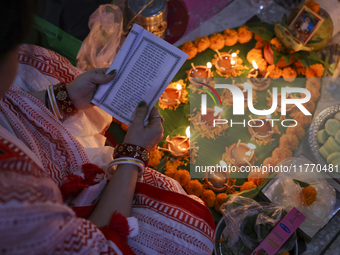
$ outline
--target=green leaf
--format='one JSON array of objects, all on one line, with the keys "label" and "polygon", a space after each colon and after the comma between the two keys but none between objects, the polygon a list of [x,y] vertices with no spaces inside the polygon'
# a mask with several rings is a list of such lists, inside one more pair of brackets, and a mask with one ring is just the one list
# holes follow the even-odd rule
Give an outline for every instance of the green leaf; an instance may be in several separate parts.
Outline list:
[{"label": "green leaf", "polygon": [[287,55],[283,55],[283,57],[286,63],[289,64],[291,60],[291,55],[289,54]]},{"label": "green leaf", "polygon": [[294,56],[306,67],[309,68],[310,66],[310,62],[308,58],[307,59],[306,55],[301,52],[296,52],[295,54],[294,52]]},{"label": "green leaf", "polygon": [[294,179],[292,180],[302,188],[304,188],[310,186],[310,184],[296,179]]},{"label": "green leaf", "polygon": [[328,72],[332,75],[333,75],[337,65],[337,63],[333,63],[329,65],[327,69]]},{"label": "green leaf", "polygon": [[275,35],[272,31],[264,27],[250,27],[252,28],[248,28],[248,30],[261,37],[265,40],[268,41],[270,41]]},{"label": "green leaf", "polygon": [[274,50],[273,51],[273,60],[275,65],[279,62],[283,55],[280,53]]},{"label": "green leaf", "polygon": [[314,37],[316,38],[312,37],[312,38],[310,41],[309,40],[307,45],[310,44],[318,43],[322,41],[323,39],[320,37]]},{"label": "green leaf", "polygon": [[281,21],[281,24],[287,24],[288,20],[287,16],[288,15],[284,14]]}]

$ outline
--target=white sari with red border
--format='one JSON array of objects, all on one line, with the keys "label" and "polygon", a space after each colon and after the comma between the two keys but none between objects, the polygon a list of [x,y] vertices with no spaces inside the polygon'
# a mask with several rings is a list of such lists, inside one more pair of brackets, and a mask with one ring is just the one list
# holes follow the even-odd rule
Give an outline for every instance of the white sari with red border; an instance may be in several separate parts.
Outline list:
[{"label": "white sari with red border", "polygon": [[151,169],[147,169],[137,186],[131,215],[138,219],[139,231],[137,236],[128,239],[127,243],[121,240],[118,235],[105,236],[95,225],[85,219],[77,217],[72,209],[63,203],[59,187],[66,176],[79,173],[82,165],[91,162],[104,168],[112,158],[112,147],[104,146],[105,140],[104,133],[111,121],[111,117],[103,111],[96,107],[83,111],[61,123],[42,103],[27,92],[45,89],[48,85],[63,82],[68,83],[82,72],[75,68],[66,59],[55,53],[37,46],[25,45],[19,49],[19,69],[17,78],[4,98],[0,100],[0,239],[1,253],[8,254],[130,254],[134,253],[139,254],[211,254],[213,249],[214,223],[210,212],[197,197],[188,196],[177,182]]}]

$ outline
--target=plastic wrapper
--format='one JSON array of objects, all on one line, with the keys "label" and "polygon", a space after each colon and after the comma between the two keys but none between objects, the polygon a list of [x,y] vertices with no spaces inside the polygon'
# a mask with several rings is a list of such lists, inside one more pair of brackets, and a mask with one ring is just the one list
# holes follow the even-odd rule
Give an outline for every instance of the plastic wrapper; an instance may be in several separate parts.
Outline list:
[{"label": "plastic wrapper", "polygon": [[[275,226],[284,216],[286,213],[283,206],[267,203],[259,203],[252,199],[240,196],[231,196],[226,203],[222,204],[221,209],[226,226],[223,231],[224,239],[225,237],[224,246],[225,246],[224,250],[229,252],[226,254],[241,254],[248,255],[262,242]],[[289,251],[296,245],[296,233],[294,233],[281,248],[280,251]]]},{"label": "plastic wrapper", "polygon": [[[265,195],[269,198],[271,202],[284,206],[287,211],[295,207],[307,218],[300,227],[310,238],[320,229],[327,224],[334,214],[334,209],[336,201],[336,194],[335,190],[327,181],[322,174],[315,171],[311,171],[312,167],[310,166],[311,162],[298,158],[290,158],[280,163],[280,164],[289,166],[294,165],[300,170],[300,165],[302,171],[298,171],[291,173],[278,173],[278,179],[266,190]],[[300,195],[304,184],[308,184],[316,189],[316,200],[309,206],[302,204]]]},{"label": "plastic wrapper", "polygon": [[108,4],[106,5],[102,5],[90,16],[89,23],[90,32],[83,42],[77,56],[77,67],[85,71],[94,68],[105,68],[109,67],[118,51],[123,33],[123,16],[120,8],[114,5]]}]

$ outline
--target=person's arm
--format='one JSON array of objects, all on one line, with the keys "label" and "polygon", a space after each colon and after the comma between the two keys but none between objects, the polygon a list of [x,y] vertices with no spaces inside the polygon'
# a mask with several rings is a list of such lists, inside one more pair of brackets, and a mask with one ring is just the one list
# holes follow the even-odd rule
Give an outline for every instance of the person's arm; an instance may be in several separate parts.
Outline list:
[{"label": "person's arm", "polygon": [[[89,218],[93,223],[100,227],[108,224],[114,211],[121,213],[126,217],[129,217],[136,185],[138,170],[137,166],[131,165],[118,165],[118,166],[111,179],[108,185],[104,191],[98,204]],[[123,143],[135,144],[149,150],[150,150],[159,142],[162,137],[163,131],[161,121],[159,118],[153,118],[151,117],[159,114],[158,109],[154,107],[151,112],[148,125],[144,127],[144,122],[147,112],[146,104],[144,102],[139,104],[133,123],[129,128]]]}]

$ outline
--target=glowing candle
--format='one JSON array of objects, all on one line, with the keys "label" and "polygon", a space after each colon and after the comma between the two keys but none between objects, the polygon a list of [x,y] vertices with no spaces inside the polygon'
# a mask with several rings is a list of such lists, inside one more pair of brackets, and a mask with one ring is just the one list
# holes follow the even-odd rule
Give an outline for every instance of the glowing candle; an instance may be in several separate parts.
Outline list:
[{"label": "glowing candle", "polygon": [[269,72],[266,72],[262,70],[260,70],[258,66],[254,60],[252,60],[253,69],[250,70],[247,75],[248,80],[251,84],[254,89],[258,91],[261,91],[267,88],[270,84],[270,79],[268,79]]},{"label": "glowing candle", "polygon": [[176,136],[171,138],[167,137],[165,143],[165,148],[162,150],[165,150],[169,152],[172,155],[176,157],[184,157],[190,155],[190,129],[189,125],[186,129],[186,136]]},{"label": "glowing candle", "polygon": [[[211,172],[213,171],[207,171],[205,177],[205,182],[209,188],[216,192],[223,192],[227,187],[229,183],[229,172],[227,171],[217,171]],[[222,167],[227,167],[227,165],[224,161],[220,161],[221,168]]]},{"label": "glowing candle", "polygon": [[193,66],[195,65],[192,63],[192,67],[189,71],[188,73],[188,77],[187,77],[189,81],[193,81],[192,80],[197,78],[198,79],[206,79],[211,78],[211,64],[209,61],[206,66],[201,65],[197,66]]},{"label": "glowing candle", "polygon": [[218,59],[216,60],[215,65],[217,70],[224,74],[231,74],[234,70],[237,63],[237,55],[236,53],[232,53],[231,55],[227,53],[221,54],[217,51],[216,51],[218,55]]}]

